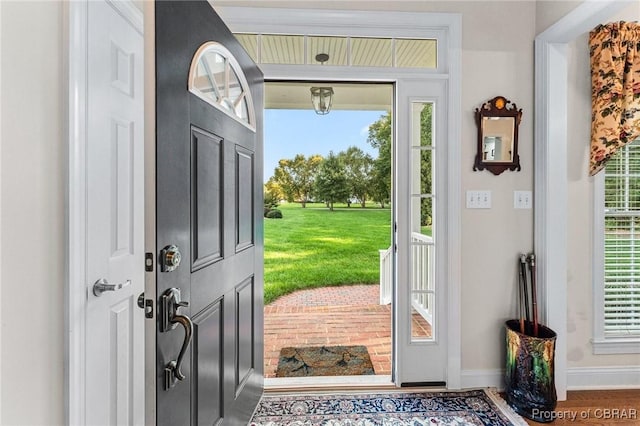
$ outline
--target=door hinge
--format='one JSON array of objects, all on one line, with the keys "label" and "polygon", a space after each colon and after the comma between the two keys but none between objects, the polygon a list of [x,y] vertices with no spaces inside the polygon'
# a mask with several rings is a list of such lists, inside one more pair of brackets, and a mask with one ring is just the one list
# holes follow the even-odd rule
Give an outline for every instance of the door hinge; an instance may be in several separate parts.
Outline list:
[{"label": "door hinge", "polygon": [[153,253],[151,253],[147,252],[146,254],[145,252],[145,271],[148,272],[153,272]]},{"label": "door hinge", "polygon": [[140,294],[138,298],[137,303],[140,308],[144,310],[145,318],[150,319],[152,319],[154,315],[153,310],[153,300],[151,299],[145,299],[144,296],[144,292]]}]

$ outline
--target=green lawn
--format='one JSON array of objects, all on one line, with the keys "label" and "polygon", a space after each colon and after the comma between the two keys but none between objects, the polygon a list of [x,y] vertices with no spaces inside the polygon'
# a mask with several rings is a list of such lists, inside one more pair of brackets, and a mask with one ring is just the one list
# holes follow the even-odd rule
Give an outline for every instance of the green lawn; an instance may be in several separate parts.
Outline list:
[{"label": "green lawn", "polygon": [[350,209],[344,205],[336,205],[334,211],[330,211],[322,204],[310,204],[304,209],[298,204],[284,204],[278,208],[283,212],[284,219],[264,219],[265,227],[265,305],[281,296],[299,289],[350,284],[379,283],[379,249],[387,249],[390,245],[390,228],[391,214],[388,208],[382,209],[372,206],[365,209],[353,204]]}]

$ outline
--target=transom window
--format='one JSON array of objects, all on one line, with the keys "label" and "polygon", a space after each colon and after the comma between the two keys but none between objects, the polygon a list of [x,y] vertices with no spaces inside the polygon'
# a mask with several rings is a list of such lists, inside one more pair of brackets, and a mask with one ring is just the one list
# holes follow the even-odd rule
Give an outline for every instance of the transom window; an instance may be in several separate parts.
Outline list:
[{"label": "transom window", "polygon": [[255,132],[255,112],[247,81],[237,61],[225,47],[215,42],[206,42],[198,49],[192,60],[189,76],[188,88],[190,92],[227,114],[246,126]]},{"label": "transom window", "polygon": [[[312,65],[411,68],[420,68],[435,69],[437,65],[437,40],[431,39],[368,37],[352,37],[268,34],[236,33],[236,37],[244,47],[255,62],[259,64]],[[318,60],[319,53],[329,55],[325,60]]]}]

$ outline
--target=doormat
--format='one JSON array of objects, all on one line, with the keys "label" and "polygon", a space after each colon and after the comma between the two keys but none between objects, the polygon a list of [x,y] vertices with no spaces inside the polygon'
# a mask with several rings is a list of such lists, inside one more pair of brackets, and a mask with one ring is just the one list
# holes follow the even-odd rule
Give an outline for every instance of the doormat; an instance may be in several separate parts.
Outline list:
[{"label": "doormat", "polygon": [[281,349],[278,365],[276,372],[276,377],[335,376],[360,375],[371,375],[375,374],[366,346],[359,345],[357,346],[331,346],[309,347],[286,347]]},{"label": "doormat", "polygon": [[409,426],[527,426],[527,422],[510,408],[494,389],[475,389],[475,390],[435,392],[403,392],[397,391],[369,393],[331,394],[299,394],[263,395],[251,421],[251,426],[376,426],[380,425]]}]

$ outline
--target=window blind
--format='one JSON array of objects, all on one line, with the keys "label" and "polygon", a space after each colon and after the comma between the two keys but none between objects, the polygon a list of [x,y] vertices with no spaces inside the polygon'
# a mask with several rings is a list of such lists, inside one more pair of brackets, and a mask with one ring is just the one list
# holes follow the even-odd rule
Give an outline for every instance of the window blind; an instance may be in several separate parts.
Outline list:
[{"label": "window blind", "polygon": [[605,244],[604,275],[605,279],[604,320],[605,335],[609,337],[640,336],[640,140],[636,140],[620,150],[605,166]]}]

